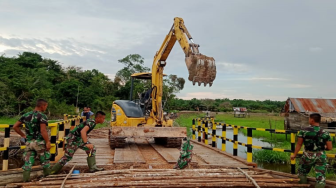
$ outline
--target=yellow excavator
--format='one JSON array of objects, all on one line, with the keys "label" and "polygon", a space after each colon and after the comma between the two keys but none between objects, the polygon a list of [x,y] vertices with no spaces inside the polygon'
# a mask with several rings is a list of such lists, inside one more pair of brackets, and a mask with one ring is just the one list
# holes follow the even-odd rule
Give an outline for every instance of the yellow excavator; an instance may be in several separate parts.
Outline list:
[{"label": "yellow excavator", "polygon": [[[154,57],[151,73],[136,73],[131,76],[132,81],[131,85],[130,100],[117,100],[113,102],[111,113],[111,127],[109,133],[109,141],[111,149],[124,147],[126,143],[126,138],[135,138],[139,137],[146,138],[154,138],[156,143],[159,143],[168,147],[179,147],[182,142],[182,138],[186,137],[187,131],[185,127],[173,127],[173,121],[165,116],[163,112],[163,70],[166,65],[166,61],[176,41],[178,41],[185,54],[185,60],[189,73],[188,79],[195,85],[197,82],[199,86],[203,83],[205,87],[208,83],[211,87],[216,76],[216,67],[214,58],[200,54],[198,49],[199,45],[194,43],[190,34],[185,26],[182,18],[175,17],[173,25],[168,34],[165,38],[159,50]],[[146,79],[151,80],[151,87],[146,92],[139,94],[139,98],[136,102],[132,101],[133,83],[133,79]]]}]

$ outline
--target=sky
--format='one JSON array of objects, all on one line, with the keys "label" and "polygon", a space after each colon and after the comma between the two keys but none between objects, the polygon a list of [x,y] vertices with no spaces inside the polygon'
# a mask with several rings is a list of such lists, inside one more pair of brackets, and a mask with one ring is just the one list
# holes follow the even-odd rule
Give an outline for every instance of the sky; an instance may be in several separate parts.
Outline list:
[{"label": "sky", "polygon": [[285,101],[288,97],[317,98],[335,98],[336,89],[335,85],[336,59],[336,1],[284,0],[279,1],[271,0],[208,0],[172,0],[168,1],[146,0],[91,0],[53,1],[33,0],[29,1],[21,0],[0,0],[0,55],[11,57],[26,51],[40,53],[43,57],[59,61],[64,66],[77,66],[85,69],[97,69],[113,79],[116,72],[122,68],[118,60],[130,54],[139,54],[145,58],[145,66],[152,67],[153,58],[172,26],[174,17],[181,17],[193,38],[194,42],[200,45],[200,52],[216,59],[217,75],[212,87],[194,86],[188,79],[188,72],[184,60],[185,56],[177,42],[166,62],[164,74],[175,74],[186,79],[185,88],[178,93],[177,97],[185,99],[198,98],[220,98],[262,100],[276,100]]}]

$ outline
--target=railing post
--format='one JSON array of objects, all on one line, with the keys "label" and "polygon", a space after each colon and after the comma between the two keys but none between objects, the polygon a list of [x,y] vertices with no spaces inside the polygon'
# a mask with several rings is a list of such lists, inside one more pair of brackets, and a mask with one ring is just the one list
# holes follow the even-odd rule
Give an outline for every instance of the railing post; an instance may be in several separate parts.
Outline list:
[{"label": "railing post", "polygon": [[[295,151],[295,133],[293,132],[291,132],[291,151],[292,151],[291,155],[293,155]],[[295,160],[291,160],[291,174],[296,174],[296,168],[295,170],[296,166],[295,168],[296,164],[296,160],[294,159]]]},{"label": "railing post", "polygon": [[202,142],[205,143],[205,122],[206,121],[202,120]]},{"label": "railing post", "polygon": [[252,162],[252,143],[253,145],[252,140],[252,135],[253,129],[251,128],[247,128],[247,162]]},{"label": "railing post", "polygon": [[64,121],[65,125],[65,136],[67,136],[69,134],[70,130],[70,121],[68,120],[66,120]]},{"label": "railing post", "polygon": [[75,128],[76,124],[76,120],[74,119],[70,119],[71,123],[71,124],[70,130],[73,130]]},{"label": "railing post", "polygon": [[217,139],[216,135],[217,137],[216,133],[217,127],[215,123],[214,118],[211,118],[212,124],[212,147],[216,147],[216,142],[217,140],[216,137]]},{"label": "railing post", "polygon": [[201,120],[199,119],[197,119],[198,123],[198,142],[201,142]]},{"label": "railing post", "polygon": [[59,154],[63,152],[63,148],[65,147],[65,139],[64,141],[65,133],[65,121],[61,122],[60,121],[59,126],[58,138],[59,142],[58,147],[57,154]]},{"label": "railing post", "polygon": [[223,124],[222,127],[222,151],[226,151],[226,124]]},{"label": "railing post", "polygon": [[51,147],[50,152],[51,156],[50,160],[53,161],[55,161],[56,153],[57,144],[56,146],[57,134],[57,123],[51,123],[53,124],[49,124],[51,128],[51,140],[50,138]]},{"label": "railing post", "polygon": [[205,144],[208,145],[208,128],[209,124],[208,126],[208,120],[206,120],[205,125]]},{"label": "railing post", "polygon": [[237,144],[238,138],[238,127],[236,126],[234,126],[233,131],[233,136],[234,140],[233,147],[233,155],[236,156],[238,155],[238,142]]},{"label": "railing post", "polygon": [[192,139],[195,140],[196,138],[195,131],[196,133],[195,123],[195,119],[193,119],[192,122]]},{"label": "railing post", "polygon": [[8,166],[9,152],[10,135],[10,125],[7,125],[9,126],[5,128],[4,144],[4,146],[6,149],[3,154],[3,165],[2,169],[3,171],[7,171],[8,170]]}]

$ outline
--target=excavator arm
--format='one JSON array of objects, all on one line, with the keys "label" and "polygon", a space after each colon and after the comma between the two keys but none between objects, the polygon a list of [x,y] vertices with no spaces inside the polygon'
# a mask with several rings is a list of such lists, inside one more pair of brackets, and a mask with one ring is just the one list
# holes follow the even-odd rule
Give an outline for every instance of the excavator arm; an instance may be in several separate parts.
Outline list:
[{"label": "excavator arm", "polygon": [[203,83],[205,87],[208,83],[211,87],[216,75],[216,69],[215,62],[214,58],[210,57],[200,54],[198,49],[199,45],[194,43],[192,38],[190,34],[185,26],[182,18],[174,17],[174,23],[169,32],[166,36],[159,50],[155,55],[152,67],[152,106],[151,117],[155,117],[156,121],[156,124],[161,125],[163,117],[162,101],[163,79],[163,70],[166,64],[166,60],[175,44],[177,40],[185,54],[185,60],[189,73],[188,79],[193,82],[193,86],[197,82],[199,86]]}]

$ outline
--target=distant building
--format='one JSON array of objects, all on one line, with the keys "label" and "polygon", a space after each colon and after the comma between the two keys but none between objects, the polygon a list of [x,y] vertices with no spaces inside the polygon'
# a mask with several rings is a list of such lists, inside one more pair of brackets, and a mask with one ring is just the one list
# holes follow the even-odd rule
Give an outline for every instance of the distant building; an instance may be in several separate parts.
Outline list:
[{"label": "distant building", "polygon": [[310,113],[320,113],[322,117],[320,125],[321,127],[333,129],[336,128],[336,99],[325,99],[303,98],[288,98],[284,107],[282,111],[282,116],[286,117],[285,118],[284,123],[284,128],[287,129],[299,130],[303,127],[310,125],[308,121]]},{"label": "distant building", "polygon": [[233,107],[234,115],[234,117],[241,117],[245,118],[247,113],[247,108],[245,107]]}]

